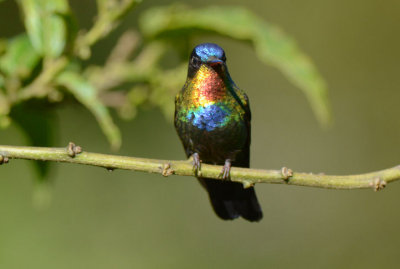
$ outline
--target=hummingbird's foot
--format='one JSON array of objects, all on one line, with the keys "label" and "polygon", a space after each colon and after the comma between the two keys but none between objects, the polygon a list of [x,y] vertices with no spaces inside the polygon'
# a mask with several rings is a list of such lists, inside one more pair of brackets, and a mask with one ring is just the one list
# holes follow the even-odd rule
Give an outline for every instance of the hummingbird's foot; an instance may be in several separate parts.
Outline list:
[{"label": "hummingbird's foot", "polygon": [[192,156],[193,160],[193,170],[196,176],[198,176],[200,172],[201,168],[201,163],[200,158],[198,153],[194,153]]},{"label": "hummingbird's foot", "polygon": [[220,177],[223,179],[229,179],[230,177],[231,161],[230,159],[226,159],[223,168],[220,173],[219,176]]}]

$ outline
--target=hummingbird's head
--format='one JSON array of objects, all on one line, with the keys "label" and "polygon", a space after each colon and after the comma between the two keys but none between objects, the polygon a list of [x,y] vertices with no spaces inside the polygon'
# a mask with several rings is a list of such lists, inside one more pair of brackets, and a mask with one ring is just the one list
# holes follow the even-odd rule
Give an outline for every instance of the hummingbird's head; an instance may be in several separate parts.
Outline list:
[{"label": "hummingbird's head", "polygon": [[196,46],[193,50],[190,57],[189,68],[189,76],[194,75],[199,69],[202,65],[206,65],[215,69],[218,73],[225,72],[226,68],[226,58],[224,50],[216,44],[212,43],[204,43]]}]

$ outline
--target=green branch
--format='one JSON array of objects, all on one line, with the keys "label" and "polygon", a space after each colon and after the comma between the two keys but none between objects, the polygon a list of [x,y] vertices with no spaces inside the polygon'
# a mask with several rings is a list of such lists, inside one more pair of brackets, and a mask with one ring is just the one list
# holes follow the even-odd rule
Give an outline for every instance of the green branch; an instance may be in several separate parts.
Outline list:
[{"label": "green branch", "polygon": [[[93,153],[82,151],[81,147],[71,143],[65,148],[26,147],[14,146],[6,146],[0,145],[0,163],[6,163],[11,159],[19,159],[64,162],[89,165],[103,167],[109,169],[121,169],[161,174],[164,176],[175,175],[186,176],[195,176],[191,160],[177,161],[140,158]],[[400,165],[396,167],[369,173],[354,175],[344,175],[340,176],[330,175],[294,172],[285,167],[280,170],[269,170],[242,168],[232,167],[230,175],[230,181],[241,182],[245,187],[249,187],[257,183],[270,183],[316,187],[334,189],[348,189],[371,188],[376,191],[385,187],[387,183],[400,179]],[[203,177],[212,178],[222,180],[219,176],[222,166],[202,164],[199,175]]]}]

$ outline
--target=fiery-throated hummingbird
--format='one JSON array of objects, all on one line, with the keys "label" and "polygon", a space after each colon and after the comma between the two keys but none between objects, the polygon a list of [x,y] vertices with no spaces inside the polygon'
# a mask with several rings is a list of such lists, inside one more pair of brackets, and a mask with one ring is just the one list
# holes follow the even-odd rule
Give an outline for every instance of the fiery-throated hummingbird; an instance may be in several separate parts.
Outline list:
[{"label": "fiery-throated hummingbird", "polygon": [[224,180],[218,180],[199,177],[200,182],[207,190],[215,213],[224,220],[231,220],[241,216],[248,221],[259,221],[262,217],[262,212],[253,187],[245,188],[241,183],[229,181],[230,166],[249,167],[249,154],[251,130],[251,115],[248,98],[244,91],[237,87],[230,76],[226,64],[226,58],[224,50],[216,44],[210,43],[204,43],[195,47],[190,56],[187,79],[181,91],[177,94],[175,102],[175,126],[186,152],[187,157],[193,157],[194,169],[199,169],[201,162],[208,164],[224,165],[221,175]]}]

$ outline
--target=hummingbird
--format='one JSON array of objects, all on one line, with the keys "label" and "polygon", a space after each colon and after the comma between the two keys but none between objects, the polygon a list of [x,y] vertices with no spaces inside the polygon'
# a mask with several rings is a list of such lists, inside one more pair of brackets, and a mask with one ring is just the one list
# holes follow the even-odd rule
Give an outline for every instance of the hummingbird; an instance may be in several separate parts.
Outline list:
[{"label": "hummingbird", "polygon": [[[175,97],[175,113],[174,124],[187,156],[193,158],[193,167],[200,182],[208,192],[212,206],[216,214],[223,220],[232,220],[241,217],[249,221],[259,221],[262,217],[262,212],[255,193],[254,187],[244,188],[243,184],[229,180],[231,166],[244,167],[249,167],[251,131],[251,115],[248,98],[244,91],[238,88],[232,79],[227,69],[225,51],[215,43],[204,43],[196,46],[191,53],[188,68],[187,79],[181,91]],[[199,175],[200,163],[224,165],[220,175],[223,180],[204,178]]]}]

